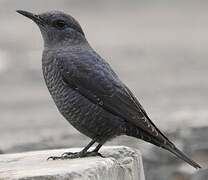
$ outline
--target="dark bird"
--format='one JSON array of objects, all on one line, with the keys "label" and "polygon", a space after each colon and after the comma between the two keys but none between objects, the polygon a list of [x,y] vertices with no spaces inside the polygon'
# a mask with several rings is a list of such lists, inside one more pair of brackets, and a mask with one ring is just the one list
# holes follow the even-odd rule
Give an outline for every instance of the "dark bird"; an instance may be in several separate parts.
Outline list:
[{"label": "dark bird", "polygon": [[[42,57],[42,68],[45,81],[49,91],[58,109],[68,122],[69,122],[79,131],[92,139],[91,141],[82,151],[75,153],[66,152],[61,157],[49,157],[53,159],[62,159],[100,155],[98,151],[104,143],[117,136],[122,135],[126,135],[138,138],[170,151],[178,157],[185,161],[195,168],[201,168],[198,164],[189,158],[174,145],[154,124],[149,117],[144,109],[129,89],[119,78],[107,62],[96,53],[89,44],[79,23],[71,16],[62,12],[56,11],[52,11],[37,15],[26,11],[18,10],[17,12],[33,20],[39,27],[43,37],[44,43],[44,49]],[[87,151],[96,141],[98,144],[93,151]]]}]

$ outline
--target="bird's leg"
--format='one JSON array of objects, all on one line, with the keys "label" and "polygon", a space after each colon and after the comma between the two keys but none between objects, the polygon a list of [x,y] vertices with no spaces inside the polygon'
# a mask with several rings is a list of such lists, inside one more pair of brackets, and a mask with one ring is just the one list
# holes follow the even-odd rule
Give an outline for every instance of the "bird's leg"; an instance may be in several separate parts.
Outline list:
[{"label": "bird's leg", "polygon": [[87,151],[96,141],[96,139],[93,139],[84,149],[79,152],[74,152],[76,153],[70,152],[66,152],[64,153],[60,156],[51,156],[47,159],[49,160],[50,159],[54,160],[63,159],[72,159],[77,158],[86,157],[88,156],[88,152]]},{"label": "bird's leg", "polygon": [[78,154],[79,153],[80,156],[78,157],[84,157],[97,156],[104,157],[103,155],[98,152],[100,148],[101,148],[103,144],[98,144],[93,151],[88,152],[87,150],[96,142],[94,141],[92,141],[81,151],[77,153],[65,152],[67,153],[62,154],[62,156],[71,156],[75,154]]},{"label": "bird's leg", "polygon": [[98,152],[100,148],[101,148],[103,144],[98,144],[93,151],[87,152],[87,154],[85,154],[89,157],[90,156],[96,156],[105,157],[103,155]]}]

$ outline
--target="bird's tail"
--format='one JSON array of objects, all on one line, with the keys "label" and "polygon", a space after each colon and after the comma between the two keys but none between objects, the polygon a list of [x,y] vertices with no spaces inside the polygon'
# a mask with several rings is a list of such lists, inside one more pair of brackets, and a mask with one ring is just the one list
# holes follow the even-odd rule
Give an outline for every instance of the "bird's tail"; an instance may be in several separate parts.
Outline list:
[{"label": "bird's tail", "polygon": [[[154,136],[146,132],[141,129],[130,126],[129,127],[127,132],[127,135],[142,139],[143,140],[153,144],[169,151],[179,158],[186,162],[192,166],[197,169],[200,168],[201,168],[201,166],[192,160],[175,146],[175,145],[168,140],[164,135],[159,138],[158,136]],[[166,143],[163,142],[164,138]]]},{"label": "bird's tail", "polygon": [[168,144],[167,148],[165,145],[163,148],[169,151],[175,155],[179,158],[186,162],[192,166],[197,169],[201,168],[201,166],[195,162],[186,155],[176,147],[174,145],[170,146]]}]

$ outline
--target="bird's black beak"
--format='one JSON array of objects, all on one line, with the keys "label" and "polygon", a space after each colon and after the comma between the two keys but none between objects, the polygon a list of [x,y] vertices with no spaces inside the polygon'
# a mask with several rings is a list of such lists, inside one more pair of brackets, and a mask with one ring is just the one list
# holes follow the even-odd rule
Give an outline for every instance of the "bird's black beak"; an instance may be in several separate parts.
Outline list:
[{"label": "bird's black beak", "polygon": [[30,12],[25,11],[21,10],[17,10],[16,12],[34,21],[35,23],[40,24],[44,24],[44,23],[40,16],[32,13]]}]

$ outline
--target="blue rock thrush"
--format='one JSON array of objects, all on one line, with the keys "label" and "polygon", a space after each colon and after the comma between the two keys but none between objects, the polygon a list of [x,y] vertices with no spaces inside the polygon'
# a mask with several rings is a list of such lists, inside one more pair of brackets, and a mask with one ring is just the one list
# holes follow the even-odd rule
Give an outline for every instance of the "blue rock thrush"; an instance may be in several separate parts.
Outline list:
[{"label": "blue rock thrush", "polygon": [[[18,10],[17,12],[33,20],[39,27],[43,37],[44,43],[44,49],[42,59],[42,68],[45,81],[49,91],[58,109],[68,122],[69,122],[79,131],[93,140],[80,152],[75,153],[67,152],[59,157],[54,156],[49,158],[56,159],[62,159],[101,155],[98,151],[105,142],[119,135],[126,135],[138,138],[163,148],[169,151],[196,168],[201,167],[179,150],[154,124],[148,116],[146,112],[136,98],[128,88],[118,77],[107,62],[96,53],[89,44],[79,23],[71,16],[62,12],[52,11],[37,15],[26,11]],[[87,151],[95,142],[99,143],[93,151]]]}]

